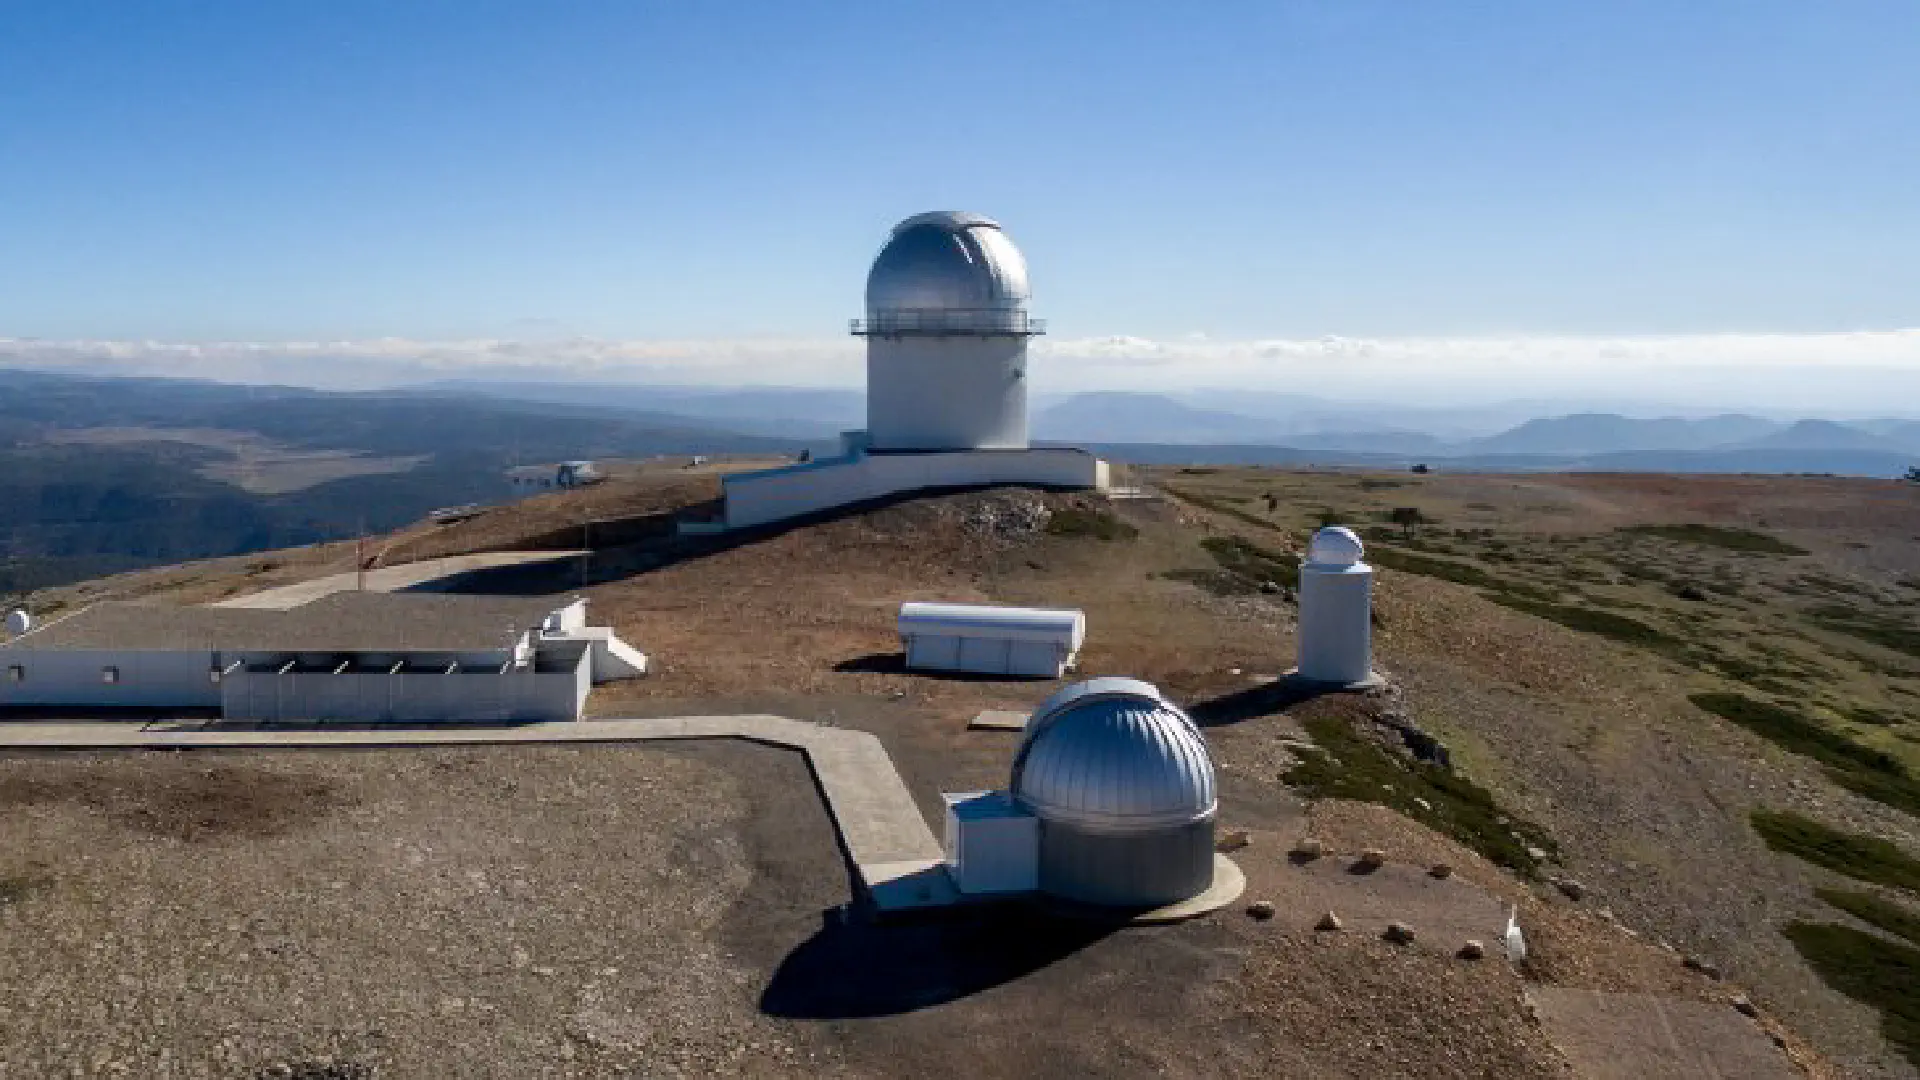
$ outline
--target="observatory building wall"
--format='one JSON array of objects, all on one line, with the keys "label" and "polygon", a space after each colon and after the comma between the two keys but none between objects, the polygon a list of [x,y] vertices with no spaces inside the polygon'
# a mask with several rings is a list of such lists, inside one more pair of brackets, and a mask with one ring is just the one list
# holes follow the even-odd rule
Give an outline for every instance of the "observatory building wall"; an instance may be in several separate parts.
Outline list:
[{"label": "observatory building wall", "polygon": [[0,706],[31,706],[121,708],[211,708],[220,704],[220,692],[212,677],[215,654],[208,649],[144,650],[110,649],[19,649],[0,652]]},{"label": "observatory building wall", "polygon": [[1084,828],[1071,823],[1043,818],[1040,825],[1039,887],[1049,895],[1087,904],[1150,907],[1181,901],[1206,890],[1213,879],[1214,821],[1210,818],[1183,826],[1150,831],[1115,833]]},{"label": "observatory building wall", "polygon": [[1023,336],[965,336],[873,336],[868,338],[867,417],[873,450],[923,450],[1020,449],[1028,448],[1026,369],[1028,340]]},{"label": "observatory building wall", "polygon": [[[583,647],[567,659],[542,658],[535,670],[405,670],[391,673],[382,656],[338,674],[329,669],[280,672],[277,668],[251,667],[228,674],[220,683],[220,702],[225,719],[265,722],[308,721],[361,722],[423,722],[568,721],[577,719],[590,688],[590,672]],[[415,657],[411,663],[423,667],[432,660]]]}]

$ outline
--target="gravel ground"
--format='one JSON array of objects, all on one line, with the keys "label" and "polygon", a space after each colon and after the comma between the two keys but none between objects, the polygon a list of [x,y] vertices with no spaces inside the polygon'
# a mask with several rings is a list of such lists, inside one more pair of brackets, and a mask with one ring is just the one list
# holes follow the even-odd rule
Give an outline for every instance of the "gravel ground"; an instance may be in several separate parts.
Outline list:
[{"label": "gravel ground", "polygon": [[[0,909],[0,1075],[331,1077],[738,1075],[927,1076],[1539,1076],[1565,1072],[1525,1015],[1518,980],[1499,963],[1472,964],[1355,935],[1320,940],[1231,910],[1184,926],[1127,930],[994,913],[877,926],[844,917],[849,882],[816,792],[796,754],[715,741],[667,749],[531,747],[383,752],[66,754],[0,758],[0,876],[21,884]],[[927,747],[901,755],[919,769],[987,771],[1012,748],[981,735],[985,748],[950,763]],[[1255,881],[1285,868],[1273,833],[1236,854]],[[874,702],[861,723],[900,719]]]}]

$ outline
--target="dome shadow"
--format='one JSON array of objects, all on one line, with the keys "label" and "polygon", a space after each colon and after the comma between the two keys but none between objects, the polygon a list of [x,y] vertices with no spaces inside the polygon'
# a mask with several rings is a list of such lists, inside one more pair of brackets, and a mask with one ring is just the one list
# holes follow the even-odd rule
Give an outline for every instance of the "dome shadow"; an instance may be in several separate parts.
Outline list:
[{"label": "dome shadow", "polygon": [[1025,904],[1013,903],[948,910],[910,920],[881,922],[863,918],[843,907],[826,910],[819,930],[782,960],[761,995],[760,1009],[768,1015],[792,1019],[831,1020],[892,1016],[941,1005],[1020,979],[1068,957],[1115,932],[1115,925],[1059,917]]}]

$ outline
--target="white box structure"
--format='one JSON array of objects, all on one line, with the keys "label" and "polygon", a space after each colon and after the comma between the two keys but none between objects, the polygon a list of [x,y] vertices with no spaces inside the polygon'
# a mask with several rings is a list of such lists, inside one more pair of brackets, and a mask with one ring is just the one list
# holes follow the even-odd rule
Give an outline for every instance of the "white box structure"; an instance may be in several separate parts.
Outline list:
[{"label": "white box structure", "polygon": [[1046,609],[910,602],[902,605],[897,622],[908,668],[1058,679],[1071,668],[1085,639],[1085,613],[1072,609]]},{"label": "white box structure", "polygon": [[945,859],[951,879],[963,895],[1030,893],[1038,888],[1039,821],[1003,791],[942,793],[946,804],[945,831]]}]

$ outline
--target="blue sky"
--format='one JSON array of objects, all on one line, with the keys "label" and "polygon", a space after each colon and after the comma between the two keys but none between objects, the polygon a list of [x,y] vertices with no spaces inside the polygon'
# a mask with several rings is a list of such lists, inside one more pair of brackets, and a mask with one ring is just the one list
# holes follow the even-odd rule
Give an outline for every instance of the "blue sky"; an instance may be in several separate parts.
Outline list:
[{"label": "blue sky", "polygon": [[0,0],[0,337],[167,342],[588,337],[611,340],[834,339],[858,310],[865,265],[895,219],[931,207],[971,208],[1002,219],[1033,265],[1037,310],[1067,339],[1215,340],[1822,333],[1920,326],[1920,5],[1907,0],[1606,2],[920,3],[767,4],[301,0],[117,4]]}]

